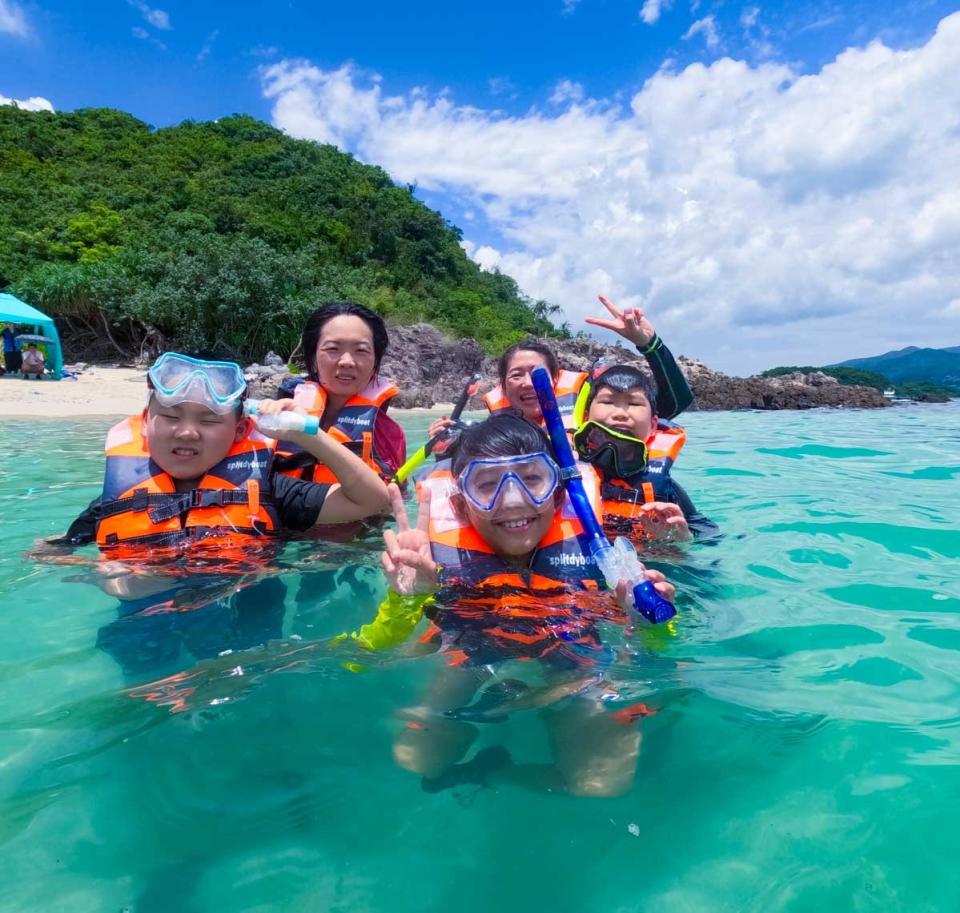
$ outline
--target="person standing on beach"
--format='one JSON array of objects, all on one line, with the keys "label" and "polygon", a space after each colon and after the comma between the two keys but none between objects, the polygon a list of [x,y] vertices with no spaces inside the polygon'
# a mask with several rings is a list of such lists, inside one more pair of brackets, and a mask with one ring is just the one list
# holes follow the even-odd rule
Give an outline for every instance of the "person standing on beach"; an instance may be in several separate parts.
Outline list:
[{"label": "person standing on beach", "polygon": [[2,331],[4,354],[4,365],[6,372],[12,374],[20,371],[22,357],[20,352],[17,348],[13,325],[7,324]]}]

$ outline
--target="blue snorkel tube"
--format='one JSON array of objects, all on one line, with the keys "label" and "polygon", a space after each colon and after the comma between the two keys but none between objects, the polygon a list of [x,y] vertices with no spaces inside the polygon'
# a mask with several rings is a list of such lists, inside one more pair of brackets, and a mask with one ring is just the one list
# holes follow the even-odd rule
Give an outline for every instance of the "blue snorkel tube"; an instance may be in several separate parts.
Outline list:
[{"label": "blue snorkel tube", "polygon": [[633,608],[644,618],[654,624],[666,622],[676,615],[675,606],[657,592],[652,582],[644,577],[644,567],[637,557],[634,547],[625,537],[618,537],[613,545],[607,540],[587,495],[559,410],[551,378],[547,370],[541,367],[534,370],[531,376],[546,426],[568,495],[586,536],[590,553],[600,569],[610,590],[614,590],[621,579],[632,587]]}]

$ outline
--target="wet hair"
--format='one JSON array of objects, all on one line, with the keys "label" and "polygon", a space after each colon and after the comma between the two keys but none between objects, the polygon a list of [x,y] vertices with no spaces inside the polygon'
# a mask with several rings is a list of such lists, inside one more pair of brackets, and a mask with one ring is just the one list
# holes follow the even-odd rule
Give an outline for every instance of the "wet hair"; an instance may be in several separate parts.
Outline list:
[{"label": "wet hair", "polygon": [[309,377],[316,382],[320,382],[316,370],[316,353],[323,326],[332,318],[343,315],[356,316],[365,322],[371,331],[375,358],[374,365],[374,374],[378,372],[383,357],[389,345],[389,338],[385,323],[382,317],[361,304],[349,301],[330,301],[324,303],[310,315],[305,325],[302,336],[302,350],[306,360]]},{"label": "wet hair", "polygon": [[451,473],[456,478],[471,460],[514,456],[544,452],[554,457],[547,436],[541,427],[514,413],[498,413],[485,420],[464,430],[457,441],[452,457]]},{"label": "wet hair", "polygon": [[655,382],[647,375],[635,367],[628,365],[614,365],[603,372],[599,378],[591,381],[591,387],[587,405],[588,410],[599,391],[605,388],[625,393],[639,388],[644,394],[650,405],[652,413],[656,414],[657,402],[657,394]]},{"label": "wet hair", "polygon": [[501,385],[505,384],[510,362],[517,353],[523,351],[535,352],[543,357],[551,377],[556,378],[559,373],[559,365],[555,354],[550,347],[533,339],[529,339],[510,346],[503,354],[498,361],[498,374]]}]

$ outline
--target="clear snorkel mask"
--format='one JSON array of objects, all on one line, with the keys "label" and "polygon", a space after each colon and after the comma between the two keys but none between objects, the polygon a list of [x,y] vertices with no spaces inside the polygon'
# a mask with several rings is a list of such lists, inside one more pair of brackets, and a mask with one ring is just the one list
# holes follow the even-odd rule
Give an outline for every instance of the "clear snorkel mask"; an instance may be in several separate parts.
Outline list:
[{"label": "clear snorkel mask", "polygon": [[166,352],[148,369],[148,382],[152,395],[161,406],[171,407],[187,402],[199,404],[222,416],[235,410],[246,394],[246,382],[238,364],[231,362],[209,361],[195,359],[178,353]]},{"label": "clear snorkel mask", "polygon": [[553,459],[543,452],[485,459],[475,459],[469,462],[457,479],[457,487],[466,500],[480,511],[492,512],[500,500],[508,491],[518,494],[534,506],[540,506],[553,496],[560,482],[560,471]]}]

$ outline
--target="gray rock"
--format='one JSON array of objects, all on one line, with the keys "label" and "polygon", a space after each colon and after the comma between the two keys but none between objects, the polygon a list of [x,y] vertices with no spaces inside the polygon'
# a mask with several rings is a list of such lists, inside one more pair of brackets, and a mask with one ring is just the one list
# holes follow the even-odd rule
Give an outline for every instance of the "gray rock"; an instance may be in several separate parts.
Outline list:
[{"label": "gray rock", "polygon": [[[497,359],[485,355],[478,343],[471,339],[454,340],[430,324],[390,327],[390,346],[381,366],[382,375],[393,380],[401,391],[393,403],[398,408],[430,407],[439,402],[453,402],[458,397],[466,378],[478,371],[485,375],[479,393],[470,403],[470,409],[482,409],[482,395],[497,384]],[[796,373],[779,377],[731,377],[709,368],[696,359],[678,356],[677,360],[696,397],[692,409],[709,410],[749,409],[806,409],[825,406],[861,408],[882,408],[891,404],[874,388],[843,385],[822,372]],[[647,372],[645,359],[637,351],[618,345],[608,345],[586,337],[540,340],[553,347],[562,368],[585,372],[601,357],[612,357],[619,362],[636,366]],[[253,365],[244,372],[250,375],[251,396],[274,397],[281,383],[292,375],[284,368]]]},{"label": "gray rock", "polygon": [[[471,401],[470,408],[482,409],[482,394],[497,385],[496,358],[484,356],[478,344],[471,340],[452,340],[430,325],[391,328],[391,346],[383,366],[383,372],[397,383],[402,392],[395,402],[399,406],[425,406],[456,400],[466,376],[478,369],[485,377],[478,395]],[[890,404],[874,388],[846,386],[821,372],[799,373],[781,378],[750,377],[746,378],[731,377],[709,368],[698,360],[680,356],[676,358],[694,393],[695,401],[691,408],[705,410],[744,409],[804,409],[825,406],[843,406],[857,408],[881,408]],[[565,340],[547,339],[541,340],[553,348],[563,369],[586,371],[601,357],[611,357],[618,362],[633,365],[647,372],[646,361],[635,349],[601,343],[591,338],[577,337]]]}]

